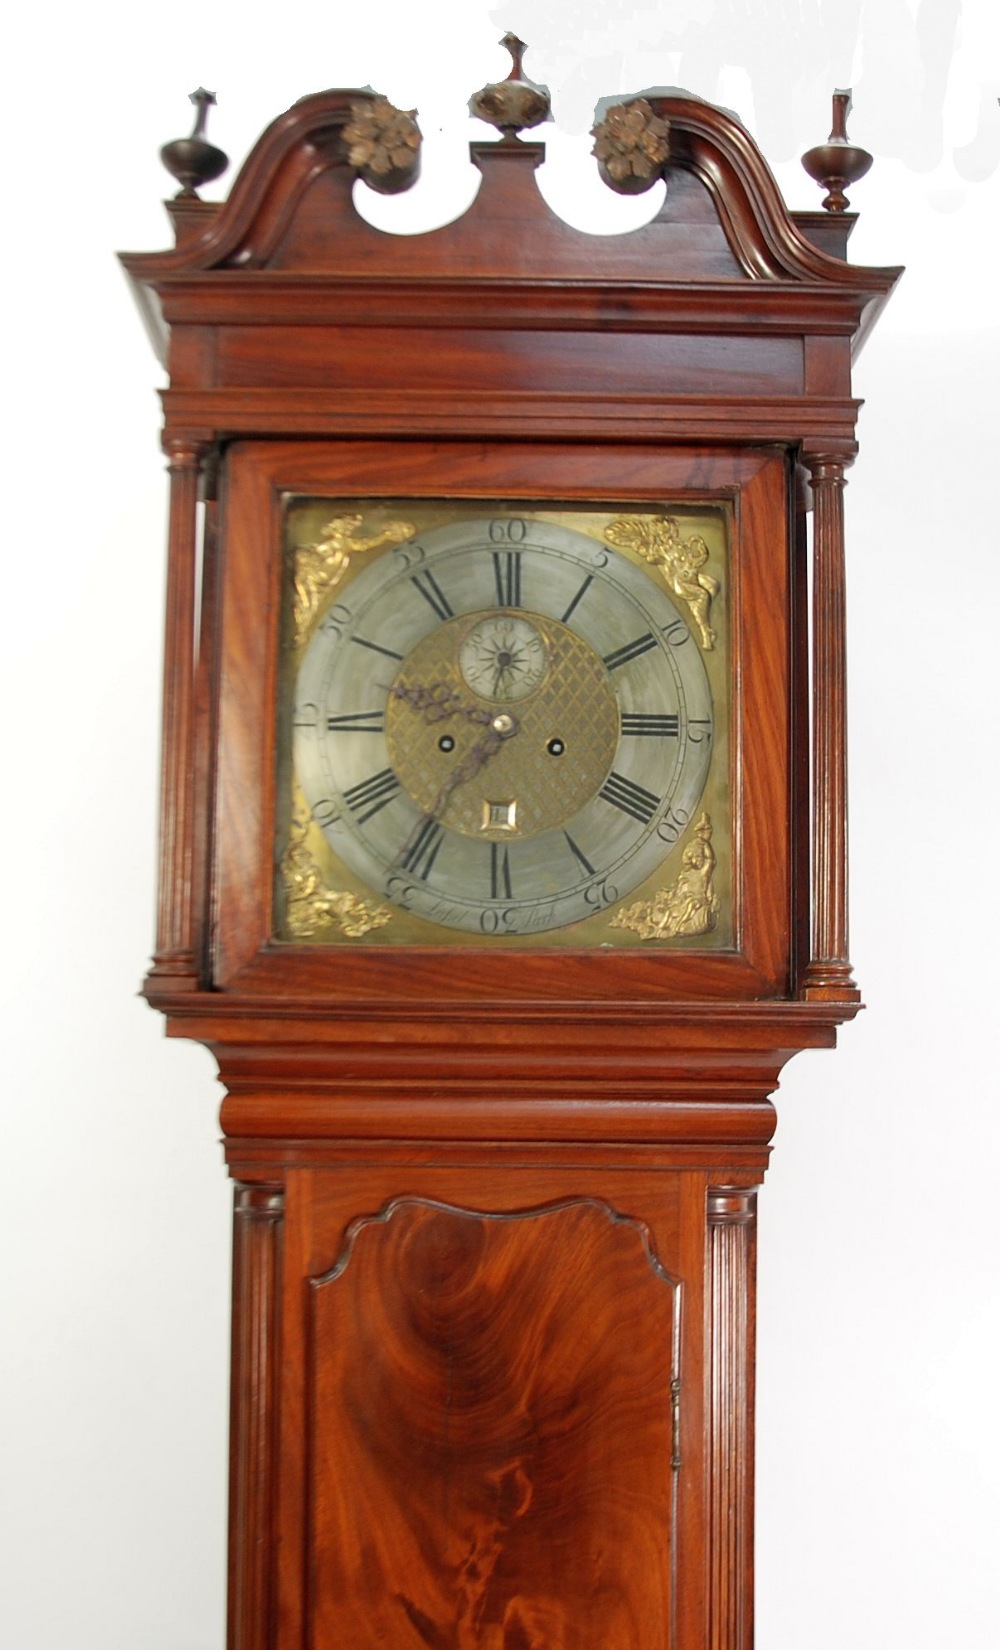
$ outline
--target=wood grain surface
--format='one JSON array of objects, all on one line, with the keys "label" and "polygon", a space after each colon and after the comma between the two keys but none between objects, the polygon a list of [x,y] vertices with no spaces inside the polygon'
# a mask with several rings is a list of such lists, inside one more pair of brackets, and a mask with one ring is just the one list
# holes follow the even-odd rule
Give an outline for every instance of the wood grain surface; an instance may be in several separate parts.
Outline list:
[{"label": "wood grain surface", "polygon": [[334,1270],[313,1284],[311,1339],[311,1584],[316,1641],[361,1650],[609,1650],[641,1650],[669,1644],[673,1488],[671,1386],[677,1349],[678,1289],[651,1254],[643,1229],[592,1199],[510,1216],[482,1215],[416,1199],[402,1199],[355,1227]]}]

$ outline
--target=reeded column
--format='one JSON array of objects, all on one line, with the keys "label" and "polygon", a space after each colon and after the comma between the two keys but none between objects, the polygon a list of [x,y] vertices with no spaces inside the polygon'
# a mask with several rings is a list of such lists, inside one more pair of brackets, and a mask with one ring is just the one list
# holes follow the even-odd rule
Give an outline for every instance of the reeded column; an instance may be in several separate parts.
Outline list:
[{"label": "reeded column", "polygon": [[276,1186],[236,1185],[234,1223],[230,1457],[228,1650],[274,1650],[274,1598],[276,1463],[280,1362],[280,1270],[284,1209],[284,1192]]},{"label": "reeded column", "polygon": [[164,443],[169,458],[170,500],[162,719],[158,910],[152,977],[184,987],[196,982],[198,940],[193,895],[193,847],[195,824],[195,669],[196,665],[197,511],[200,473],[207,445],[192,439],[168,437]]},{"label": "reeded column", "polygon": [[755,1307],[756,1189],[709,1187],[707,1207],[708,1235],[710,1349],[709,1358],[709,1627],[708,1650],[753,1650],[753,1434]]},{"label": "reeded column", "polygon": [[846,622],[846,594],[843,493],[848,455],[804,454],[811,475],[813,498],[813,613],[812,922],[811,957],[803,981],[804,996],[810,1000],[859,1001],[849,959],[848,886]]}]

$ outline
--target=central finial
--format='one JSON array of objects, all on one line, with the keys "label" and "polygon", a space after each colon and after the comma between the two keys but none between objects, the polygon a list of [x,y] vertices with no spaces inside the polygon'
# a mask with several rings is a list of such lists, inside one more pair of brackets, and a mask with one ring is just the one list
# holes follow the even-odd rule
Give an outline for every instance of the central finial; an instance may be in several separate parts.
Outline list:
[{"label": "central finial", "polygon": [[514,33],[508,32],[499,43],[511,53],[512,69],[507,79],[485,86],[470,99],[469,108],[472,115],[496,127],[505,139],[515,139],[519,131],[537,126],[550,117],[551,105],[548,89],[525,78],[522,66],[523,55],[527,47]]}]

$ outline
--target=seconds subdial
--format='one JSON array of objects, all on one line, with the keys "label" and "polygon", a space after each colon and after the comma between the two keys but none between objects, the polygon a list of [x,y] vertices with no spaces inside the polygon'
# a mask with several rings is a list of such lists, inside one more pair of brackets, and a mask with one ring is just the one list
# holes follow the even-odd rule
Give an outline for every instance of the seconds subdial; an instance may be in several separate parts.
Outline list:
[{"label": "seconds subdial", "polygon": [[549,665],[548,651],[540,632],[526,619],[516,614],[502,613],[483,618],[466,636],[460,647],[459,664],[464,681],[473,692],[487,699],[513,702],[532,694],[544,679]]}]

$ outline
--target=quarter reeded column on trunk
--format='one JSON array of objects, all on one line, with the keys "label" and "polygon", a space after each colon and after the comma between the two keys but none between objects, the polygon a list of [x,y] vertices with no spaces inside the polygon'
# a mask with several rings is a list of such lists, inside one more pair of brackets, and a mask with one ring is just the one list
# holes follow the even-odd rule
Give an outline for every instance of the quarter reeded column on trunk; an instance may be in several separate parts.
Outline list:
[{"label": "quarter reeded column on trunk", "polygon": [[755,1327],[756,1188],[709,1187],[707,1199],[710,1351],[709,1364],[709,1627],[708,1650],[753,1650],[753,1370]]},{"label": "quarter reeded column on trunk", "polygon": [[843,492],[850,455],[805,452],[803,456],[811,475],[813,499],[813,643],[812,887],[813,901],[811,957],[803,979],[803,996],[808,1000],[858,1001],[860,997],[849,961],[846,691],[846,594]]},{"label": "quarter reeded column on trunk", "polygon": [[197,987],[198,963],[197,915],[194,908],[193,845],[196,806],[195,693],[198,554],[197,510],[201,469],[208,445],[191,437],[170,437],[163,442],[169,459],[170,499],[162,718],[162,764],[159,851],[159,878],[156,944],[150,979],[158,989],[191,989]]},{"label": "quarter reeded column on trunk", "polygon": [[274,1586],[277,1423],[280,1363],[280,1272],[285,1198],[276,1185],[236,1185],[234,1210],[233,1313],[231,1390],[228,1650],[272,1650],[275,1641]]}]

